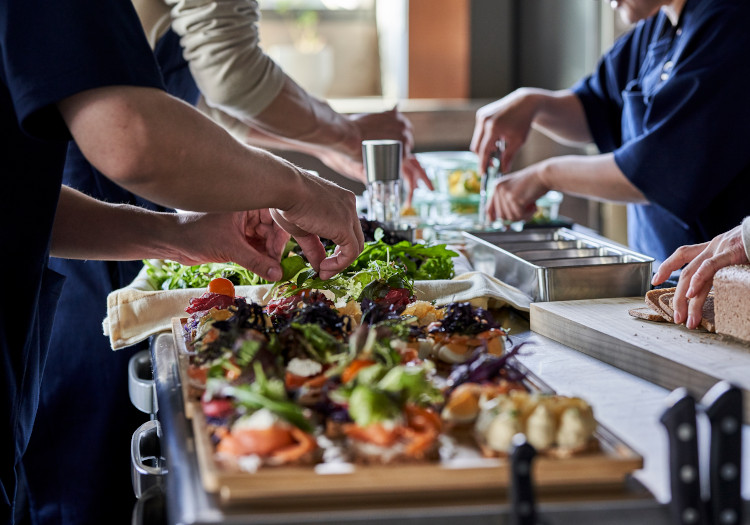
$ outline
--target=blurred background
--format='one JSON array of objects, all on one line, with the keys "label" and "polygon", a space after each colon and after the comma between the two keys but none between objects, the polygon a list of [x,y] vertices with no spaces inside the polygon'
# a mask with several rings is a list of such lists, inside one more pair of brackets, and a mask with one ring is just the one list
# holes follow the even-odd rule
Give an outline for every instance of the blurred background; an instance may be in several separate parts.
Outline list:
[{"label": "blurred background", "polygon": [[[296,81],[343,113],[387,110],[397,104],[415,125],[415,152],[468,150],[473,130],[476,109],[523,86],[557,89],[569,87],[595,67],[599,57],[626,28],[607,2],[584,0],[262,0],[261,45]],[[627,243],[625,207],[566,196],[559,213],[621,243]],[[560,146],[534,130],[513,165],[514,170],[550,156],[573,153],[597,153],[595,148],[580,150]],[[360,194],[365,187],[335,174],[315,159],[304,155],[278,152],[302,166],[313,169]]]}]

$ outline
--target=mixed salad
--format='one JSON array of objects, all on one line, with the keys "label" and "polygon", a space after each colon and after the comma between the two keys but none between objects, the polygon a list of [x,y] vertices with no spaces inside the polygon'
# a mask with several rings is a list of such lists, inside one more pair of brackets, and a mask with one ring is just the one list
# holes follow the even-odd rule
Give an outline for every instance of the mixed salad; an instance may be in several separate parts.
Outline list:
[{"label": "mixed salad", "polygon": [[[542,404],[540,395],[529,393],[522,373],[511,358],[521,347],[511,348],[507,333],[486,310],[462,302],[439,307],[413,298],[413,282],[402,263],[373,259],[354,273],[356,285],[342,283],[326,290],[317,288],[321,283],[304,268],[273,289],[271,300],[263,307],[235,296],[232,282],[222,277],[210,282],[208,291],[190,302],[184,330],[190,379],[198,394],[218,463],[227,468],[250,471],[269,466],[340,461],[366,463],[425,462],[446,457],[445,439],[467,434],[485,454],[506,454],[510,445],[503,438],[527,419],[545,426],[544,449],[583,450],[591,441],[593,415],[582,400],[571,403],[568,411],[559,397]],[[545,414],[525,413],[527,407],[544,406]]]},{"label": "mixed salad", "polygon": [[[381,223],[361,219],[366,242],[363,252],[344,272],[327,282],[318,279],[297,244],[292,240],[288,243],[282,258],[282,267],[284,274],[280,282],[302,279],[308,287],[326,287],[339,295],[350,292],[345,290],[347,281],[354,280],[357,284],[388,271],[391,262],[402,266],[408,278],[414,280],[451,279],[454,275],[453,258],[459,255],[442,244],[430,244],[414,243],[400,237],[398,232],[387,231]],[[154,290],[166,290],[186,288],[205,288],[213,278],[225,278],[231,281],[235,286],[269,284],[266,280],[235,263],[212,263],[188,266],[172,261],[155,262],[144,260],[148,282]],[[330,243],[324,242],[330,252],[334,248]]]}]

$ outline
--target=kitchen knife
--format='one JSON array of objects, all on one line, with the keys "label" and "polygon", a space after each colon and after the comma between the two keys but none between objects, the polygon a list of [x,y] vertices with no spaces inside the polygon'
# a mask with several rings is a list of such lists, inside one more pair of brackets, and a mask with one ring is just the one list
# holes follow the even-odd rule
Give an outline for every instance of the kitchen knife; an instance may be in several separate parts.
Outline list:
[{"label": "kitchen knife", "polygon": [[742,445],[742,391],[724,380],[713,386],[704,396],[701,403],[704,407],[711,425],[710,458],[709,463],[710,497],[707,513],[711,518],[712,523],[719,525],[738,525],[742,523],[741,471]]},{"label": "kitchen knife", "polygon": [[511,480],[510,490],[512,510],[512,523],[516,525],[537,525],[537,520],[532,475],[532,462],[536,454],[534,447],[527,442],[524,434],[517,434],[513,437],[510,457],[511,467]]},{"label": "kitchen knife", "polygon": [[706,525],[704,505],[701,496],[698,455],[695,400],[683,387],[672,392],[667,399],[668,407],[659,420],[667,429],[669,444],[669,462],[671,491],[670,512],[672,519],[672,523],[682,525]]}]

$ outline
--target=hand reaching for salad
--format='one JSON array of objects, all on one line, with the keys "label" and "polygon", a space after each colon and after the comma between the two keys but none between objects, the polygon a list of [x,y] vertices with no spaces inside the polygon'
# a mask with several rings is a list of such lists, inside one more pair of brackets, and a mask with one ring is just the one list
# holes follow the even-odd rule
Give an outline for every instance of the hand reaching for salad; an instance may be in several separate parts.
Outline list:
[{"label": "hand reaching for salad", "polygon": [[[169,258],[186,265],[191,265],[208,262],[223,262],[232,261],[271,281],[279,280],[282,275],[280,260],[289,236],[272,218],[269,209],[229,213],[214,213],[210,214],[188,213],[178,215],[181,225],[191,233],[186,236],[192,249],[183,251],[178,255]],[[199,240],[191,240],[194,235],[200,236]]]},{"label": "hand reaching for salad", "polygon": [[[295,238],[314,270],[325,280],[330,278],[346,268],[364,248],[364,238],[356,208],[356,200],[353,193],[313,174],[303,172],[303,198],[289,198],[291,205],[285,209],[272,209],[271,213],[275,222]],[[336,247],[332,255],[326,257],[326,252],[319,237],[329,239],[335,243]]]}]

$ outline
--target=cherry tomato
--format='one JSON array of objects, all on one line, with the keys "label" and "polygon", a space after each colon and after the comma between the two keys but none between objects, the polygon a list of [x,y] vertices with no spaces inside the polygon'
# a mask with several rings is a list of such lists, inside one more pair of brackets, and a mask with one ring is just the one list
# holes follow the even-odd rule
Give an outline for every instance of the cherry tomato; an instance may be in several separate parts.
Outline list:
[{"label": "cherry tomato", "polygon": [[210,292],[228,296],[231,297],[235,297],[235,289],[233,283],[229,279],[223,278],[215,278],[210,281],[208,287],[208,291]]}]

